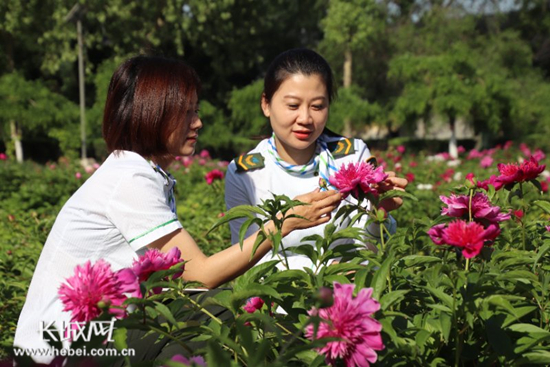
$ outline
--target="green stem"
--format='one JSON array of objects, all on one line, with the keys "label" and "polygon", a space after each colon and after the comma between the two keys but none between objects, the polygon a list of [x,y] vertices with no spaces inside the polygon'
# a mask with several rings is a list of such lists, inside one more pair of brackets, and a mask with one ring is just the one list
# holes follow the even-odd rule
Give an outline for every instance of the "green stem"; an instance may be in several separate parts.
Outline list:
[{"label": "green stem", "polygon": [[150,329],[172,340],[176,342],[185,349],[188,353],[193,354],[193,350],[192,350],[186,345],[178,339],[170,334],[165,332],[162,330],[152,326],[149,326]]},{"label": "green stem", "polygon": [[469,191],[469,207],[468,205],[469,211],[469,222],[472,222],[472,203],[474,191],[475,190],[471,189]]},{"label": "green stem", "polygon": [[204,313],[221,325],[223,324],[222,320],[221,320],[215,316],[201,305],[194,300],[186,294],[182,292],[178,292],[178,294],[187,299],[202,312]]}]

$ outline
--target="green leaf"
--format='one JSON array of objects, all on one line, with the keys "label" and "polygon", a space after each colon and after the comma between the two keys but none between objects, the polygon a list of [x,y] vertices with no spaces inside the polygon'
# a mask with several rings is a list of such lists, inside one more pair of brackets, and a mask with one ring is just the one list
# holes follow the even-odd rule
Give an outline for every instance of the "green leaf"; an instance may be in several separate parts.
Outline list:
[{"label": "green leaf", "polygon": [[302,281],[307,283],[309,280],[308,274],[303,271],[295,269],[291,270],[287,270],[278,272],[271,275],[265,279],[264,283],[267,284],[277,283],[283,281],[289,283],[293,281]]},{"label": "green leaf", "polygon": [[507,299],[502,296],[498,295],[492,295],[486,298],[485,298],[483,302],[486,303],[490,304],[506,311],[512,315],[516,317],[517,317],[517,314],[514,308]]},{"label": "green leaf", "polygon": [[438,299],[442,301],[445,305],[451,309],[453,309],[453,297],[445,293],[443,290],[429,286],[425,286],[421,288],[423,288],[427,290],[434,296]]},{"label": "green leaf", "polygon": [[168,307],[161,303],[157,302],[155,302],[155,308],[159,313],[161,315],[168,321],[173,325],[177,326],[178,322],[175,319]]},{"label": "green leaf", "polygon": [[521,358],[517,360],[517,364],[531,364],[550,365],[550,351],[544,350],[536,350],[530,352],[524,353]]},{"label": "green leaf", "polygon": [[250,269],[242,275],[238,277],[234,284],[233,289],[237,291],[244,288],[248,288],[249,284],[252,283],[257,284],[261,278],[271,271],[279,262],[279,260],[272,260],[255,266]]},{"label": "green leaf", "polygon": [[544,245],[540,248],[533,264],[533,270],[534,272],[537,264],[543,256],[545,256],[550,250],[550,242],[545,241]]},{"label": "green leaf", "polygon": [[550,202],[541,200],[536,200],[532,203],[538,206],[544,210],[547,214],[550,214]]},{"label": "green leaf", "polygon": [[219,219],[210,229],[207,233],[208,234],[218,227],[229,222],[234,219],[246,217],[249,218],[256,218],[255,214],[265,217],[268,216],[266,212],[257,206],[247,205],[241,205],[232,208],[226,212],[224,216]]},{"label": "green leaf", "polygon": [[388,256],[383,262],[378,270],[374,274],[372,282],[370,286],[373,288],[373,293],[372,298],[373,298],[378,300],[385,289],[386,289],[387,279],[390,273],[391,266],[393,265],[394,260],[393,256]]},{"label": "green leaf", "polygon": [[437,263],[441,263],[442,259],[438,257],[433,256],[415,255],[411,255],[400,258],[400,261],[403,261],[407,267],[412,267],[422,265]]},{"label": "green leaf", "polygon": [[448,342],[452,324],[452,317],[450,314],[444,313],[440,313],[440,316],[439,320],[443,337],[446,342],[447,340]]},{"label": "green leaf", "polygon": [[209,341],[207,347],[207,352],[206,357],[207,365],[212,366],[230,366],[232,365],[230,356],[226,354],[226,353],[215,341]]},{"label": "green leaf", "polygon": [[512,358],[513,356],[512,352],[513,348],[512,342],[510,338],[504,330],[502,324],[502,317],[497,316],[493,316],[487,320],[485,324],[487,338],[492,347],[499,355],[504,356],[508,358]]},{"label": "green leaf", "polygon": [[398,291],[393,291],[388,293],[383,296],[380,300],[381,309],[384,310],[392,306],[396,303],[399,302],[404,299],[406,294],[410,292],[410,290],[396,290]]}]

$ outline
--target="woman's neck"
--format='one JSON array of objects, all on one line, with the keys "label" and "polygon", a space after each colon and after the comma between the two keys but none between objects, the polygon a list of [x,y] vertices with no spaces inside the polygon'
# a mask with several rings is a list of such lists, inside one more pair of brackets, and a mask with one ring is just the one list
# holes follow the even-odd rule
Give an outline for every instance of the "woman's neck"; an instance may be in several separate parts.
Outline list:
[{"label": "woman's neck", "polygon": [[315,152],[316,148],[316,144],[312,144],[305,149],[297,149],[287,146],[281,142],[275,136],[275,145],[280,158],[284,161],[291,164],[300,165],[304,165],[308,163],[312,158]]},{"label": "woman's neck", "polygon": [[163,171],[167,171],[167,170],[170,165],[174,160],[174,158],[170,156],[171,157],[155,157],[151,158],[151,162],[152,161],[156,164],[161,167]]}]

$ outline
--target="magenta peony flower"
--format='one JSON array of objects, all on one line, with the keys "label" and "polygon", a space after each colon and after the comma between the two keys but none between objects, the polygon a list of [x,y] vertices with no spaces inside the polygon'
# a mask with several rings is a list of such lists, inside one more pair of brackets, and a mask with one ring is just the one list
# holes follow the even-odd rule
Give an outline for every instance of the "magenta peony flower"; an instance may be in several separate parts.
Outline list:
[{"label": "magenta peony flower", "polygon": [[208,185],[210,185],[216,180],[222,180],[224,177],[224,173],[221,171],[217,169],[213,169],[205,175],[205,179]]},{"label": "magenta peony flower", "polygon": [[[146,252],[136,260],[135,259],[131,269],[135,274],[140,282],[146,281],[153,272],[170,269],[174,265],[184,262],[181,258],[181,252],[177,247],[173,247],[169,252],[165,253],[155,249],[151,249]],[[142,297],[139,287],[136,292],[131,295],[134,297]],[[183,266],[182,270],[173,275],[172,279],[178,278],[183,272]],[[154,294],[160,293],[161,289],[156,287],[153,291]]]},{"label": "magenta peony flower", "polygon": [[[71,312],[71,321],[86,322],[93,320],[102,313],[102,306],[120,306],[127,298],[124,294],[124,287],[119,280],[116,273],[112,271],[110,264],[102,260],[98,260],[93,266],[90,261],[82,265],[76,266],[74,275],[66,279],[66,282],[61,285],[58,292],[60,299],[64,305],[63,311]],[[110,308],[110,312],[120,317],[124,315],[124,311],[116,308]]]},{"label": "magenta peony flower", "polygon": [[504,144],[502,149],[504,150],[508,150],[513,144],[513,141],[509,140],[510,141],[506,141]]},{"label": "magenta peony flower", "polygon": [[0,153],[0,160],[7,160],[7,155],[4,153]]},{"label": "magenta peony flower", "polygon": [[[500,173],[496,180],[504,185],[522,181],[523,173],[518,164],[512,163],[514,164],[498,164],[497,167]],[[496,185],[495,188],[496,190]]]},{"label": "magenta peony flower", "polygon": [[344,198],[350,194],[357,199],[362,198],[362,193],[366,194],[370,193],[377,195],[378,193],[373,185],[380,183],[388,177],[384,172],[382,167],[375,168],[372,164],[364,162],[359,162],[357,163],[350,163],[346,166],[345,164],[342,165],[339,171],[329,178],[329,183],[338,189],[342,193]]},{"label": "magenta peony flower", "polygon": [[500,233],[499,226],[492,224],[485,230],[481,224],[474,222],[468,222],[461,220],[456,220],[448,224],[450,225],[443,231],[442,239],[444,243],[462,248],[463,255],[467,258],[471,258],[478,255],[486,242],[494,241]]},{"label": "magenta peony flower", "polygon": [[415,178],[415,174],[410,172],[405,174],[405,177],[409,183],[410,183],[414,182]]},{"label": "magenta peony flower", "polygon": [[499,190],[504,186],[503,182],[499,181],[497,176],[493,175],[489,178],[490,179],[479,181],[478,180],[477,187],[478,187],[483,189],[487,191],[488,190],[488,186],[489,184],[493,186],[494,186],[495,190]]},{"label": "magenta peony flower", "polygon": [[75,174],[75,178],[77,179],[81,179],[82,178],[82,174],[80,172],[76,172]]},{"label": "magenta peony flower", "polygon": [[539,165],[539,161],[532,156],[531,155],[530,159],[525,161],[520,164],[520,169],[523,173],[522,181],[526,181],[536,179],[541,172],[545,170],[545,165]]},{"label": "magenta peony flower", "polygon": [[[146,281],[153,272],[162,270],[166,270],[179,263],[183,262],[179,248],[175,247],[168,252],[164,253],[156,249],[151,249],[134,261],[132,269],[137,276],[140,282]],[[183,269],[177,273],[172,277],[176,278],[182,275]]]},{"label": "magenta peony flower", "polygon": [[548,181],[542,181],[540,182],[541,186],[541,191],[544,193],[548,192],[549,185]]},{"label": "magenta peony flower", "polygon": [[467,150],[463,147],[465,146],[459,145],[461,146],[458,146],[457,150],[459,154],[461,154],[465,152]]},{"label": "magenta peony flower", "polygon": [[190,358],[189,359],[181,355],[177,354],[172,357],[170,361],[178,362],[188,366],[196,366],[207,367],[207,365],[203,357],[201,356],[194,356]]},{"label": "magenta peony flower", "polygon": [[384,349],[380,332],[382,328],[381,324],[371,316],[380,309],[379,303],[371,297],[373,288],[365,288],[360,290],[357,297],[353,297],[354,284],[340,284],[334,281],[333,303],[331,307],[310,310],[308,314],[318,316],[327,322],[320,321],[317,331],[313,325],[307,325],[305,332],[306,337],[312,340],[320,338],[336,337],[342,339],[329,342],[317,351],[326,357],[326,362],[334,365],[338,359],[343,359],[347,367],[360,366],[369,366],[377,360],[377,355],[375,351]]},{"label": "magenta peony flower", "polygon": [[550,225],[545,227],[548,232],[550,232]]},{"label": "magenta peony flower", "polygon": [[243,309],[248,313],[253,313],[257,310],[260,310],[263,306],[265,302],[259,297],[250,297],[246,302],[245,306],[243,306]]},{"label": "magenta peony flower", "polygon": [[208,150],[204,149],[199,153],[199,157],[201,158],[208,159],[210,158],[210,152],[209,154]]},{"label": "magenta peony flower", "polygon": [[[510,214],[505,214],[500,212],[500,207],[491,205],[489,199],[485,194],[478,192],[472,198],[472,217],[483,222],[491,223],[495,223],[510,219]],[[441,214],[458,218],[463,217],[467,218],[469,215],[469,203],[470,199],[468,195],[458,195],[451,194],[451,197],[440,196],[441,201],[448,206],[443,208]]]},{"label": "magenta peony flower", "polygon": [[404,154],[406,150],[406,147],[404,145],[400,145],[396,147],[396,149],[400,154]]}]

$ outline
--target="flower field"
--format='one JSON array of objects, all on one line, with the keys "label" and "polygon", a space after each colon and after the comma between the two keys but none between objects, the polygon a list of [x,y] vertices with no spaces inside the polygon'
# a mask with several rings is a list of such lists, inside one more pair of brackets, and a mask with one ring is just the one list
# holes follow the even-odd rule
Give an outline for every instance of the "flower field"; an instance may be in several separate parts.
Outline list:
[{"label": "flower field", "polygon": [[[76,321],[85,323],[96,317],[116,316],[115,347],[126,347],[126,330],[145,330],[184,346],[198,334],[199,347],[165,365],[254,366],[322,366],[329,365],[366,366],[370,364],[400,366],[550,365],[550,201],[545,152],[511,142],[483,151],[461,149],[457,160],[445,154],[431,155],[408,151],[405,146],[392,146],[386,151],[375,152],[379,167],[344,167],[331,183],[356,198],[377,201],[393,195],[403,196],[404,206],[391,213],[398,222],[397,232],[391,236],[384,228],[386,214],[382,209],[366,212],[351,204],[333,220],[369,215],[371,221],[380,225],[382,236],[375,239],[354,228],[338,230],[336,225],[328,225],[323,236],[310,238],[316,246],[303,245],[293,250],[312,258],[316,270],[278,270],[272,261],[253,268],[216,294],[210,302],[228,309],[232,317],[226,322],[214,317],[203,323],[189,321],[192,314],[209,312],[184,290],[197,287],[176,277],[184,268],[174,254],[146,253],[129,269],[114,274],[105,263],[81,264],[79,281],[68,279],[60,295]],[[19,165],[3,157],[0,161],[0,242],[0,360],[9,358],[16,323],[39,252],[62,204],[98,167],[82,168],[74,162],[63,160],[42,166],[30,163]],[[213,159],[204,151],[191,158],[181,158],[169,169],[177,180],[178,214],[182,223],[208,255],[230,245],[227,221],[237,216],[250,216],[258,212],[265,221],[300,204],[280,195],[256,208],[237,208],[225,213],[223,179],[227,164]],[[383,171],[393,171],[409,180],[406,194],[376,192],[375,183],[383,176]],[[98,283],[98,278],[105,279],[106,289],[97,288],[97,298],[81,296],[81,282]],[[341,238],[352,238],[377,248],[377,252],[356,249],[353,245],[330,246]],[[272,238],[276,247],[284,246],[284,239]],[[109,365],[110,359],[96,361],[98,366]],[[68,365],[78,365],[82,360],[74,359]],[[332,262],[333,257],[343,257],[339,263]]]}]

